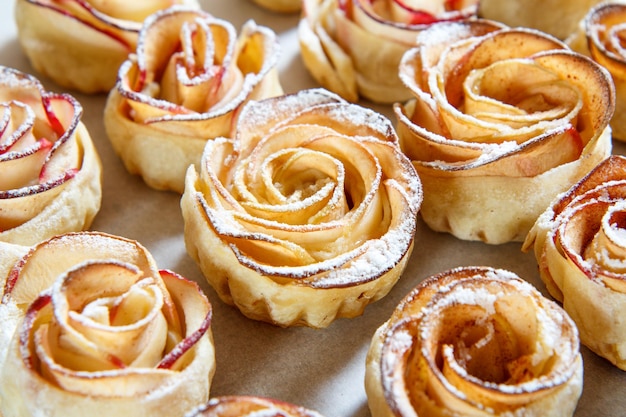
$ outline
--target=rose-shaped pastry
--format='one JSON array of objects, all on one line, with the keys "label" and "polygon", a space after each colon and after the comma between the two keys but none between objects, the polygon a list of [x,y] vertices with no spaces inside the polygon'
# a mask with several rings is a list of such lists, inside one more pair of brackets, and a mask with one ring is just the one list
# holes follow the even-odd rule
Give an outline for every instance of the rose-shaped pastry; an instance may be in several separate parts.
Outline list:
[{"label": "rose-shaped pastry", "polygon": [[199,8],[197,0],[135,0],[131,1],[87,0],[16,0],[15,14],[19,40],[22,48],[34,68],[60,85],[86,93],[108,92],[114,86],[119,66],[135,48],[142,21],[151,14],[179,3]]},{"label": "rose-shaped pastry", "polygon": [[560,195],[538,219],[521,248],[525,251],[533,249],[539,265],[540,275],[550,294],[561,303],[578,326],[582,343],[621,369],[626,370],[626,320],[624,313],[626,306],[626,242],[624,231],[626,227],[626,158],[619,156],[611,156],[596,167],[591,173],[566,192]]},{"label": "rose-shaped pastry", "polygon": [[298,12],[301,8],[302,0],[252,0],[257,4],[262,7],[271,11],[283,13],[293,13]]},{"label": "rose-shaped pastry", "polygon": [[276,67],[279,49],[275,32],[248,20],[238,37],[231,23],[216,18],[202,11],[181,7],[175,7],[156,13],[146,20],[139,37],[137,51],[121,66],[117,84],[109,94],[104,113],[105,128],[115,151],[122,159],[129,173],[141,175],[151,188],[183,192],[185,172],[190,164],[198,164],[206,141],[227,134],[239,107],[249,99],[259,99],[282,94]]},{"label": "rose-shaped pastry", "polygon": [[402,300],[387,322],[378,329],[372,339],[366,362],[365,385],[372,417],[447,416],[542,416],[559,417],[572,416],[582,391],[583,369],[577,330],[572,320],[560,306],[544,297],[530,284],[509,271],[483,267],[464,267],[442,272],[423,281]]},{"label": "rose-shaped pastry", "polygon": [[566,39],[576,28],[579,22],[591,7],[602,0],[509,0],[505,1],[499,0],[480,0],[478,14],[482,18],[498,21],[513,27],[524,27],[533,28],[553,35],[561,39]]},{"label": "rose-shaped pastry", "polygon": [[248,396],[224,396],[211,399],[207,404],[201,406],[185,415],[185,417],[253,417],[257,416],[294,417],[322,417],[319,413],[291,404],[267,398]]},{"label": "rose-shaped pastry", "polygon": [[181,201],[187,249],[222,300],[239,308],[245,316],[282,326],[303,325],[325,328],[337,317],[353,317],[360,314],[368,304],[386,295],[402,273],[412,250],[417,216],[422,197],[421,184],[410,162],[400,151],[391,122],[375,112],[347,102],[326,90],[312,89],[289,95],[249,103],[244,107],[231,139],[221,138],[207,143],[199,173],[192,167],[188,170],[185,191]]},{"label": "rose-shaped pastry", "polygon": [[16,70],[0,66],[0,241],[26,245],[31,245],[56,234],[83,230],[89,227],[100,208],[101,200],[101,162],[87,130],[81,120],[82,106],[70,95],[46,92],[37,79]]},{"label": "rose-shaped pastry", "polygon": [[415,45],[415,38],[420,31],[437,21],[451,21],[473,17],[476,12],[478,0],[443,0],[406,2],[399,0],[304,0],[302,4],[303,14],[297,30],[303,62],[310,73],[322,86],[340,95],[347,100],[355,102],[361,97],[378,103],[390,103],[407,100],[410,96],[397,77],[397,68],[403,53]]},{"label": "rose-shaped pastry", "polygon": [[469,22],[439,23],[418,35],[418,46],[405,54],[399,69],[400,77],[416,98],[404,104],[395,105],[401,147],[416,167],[424,186],[424,201],[421,212],[424,220],[433,230],[447,232],[463,240],[479,240],[493,244],[523,240],[536,219],[558,193],[563,192],[611,153],[611,130],[608,124],[614,109],[614,88],[608,72],[585,56],[574,53],[558,40],[534,30],[506,28],[494,22],[476,20]]},{"label": "rose-shaped pastry", "polygon": [[211,306],[198,285],[170,271],[158,270],[151,255],[138,242],[100,233],[83,232],[57,236],[32,247],[10,272],[5,285],[0,311],[3,319],[17,317],[21,311],[23,319],[2,322],[3,336],[16,326],[15,334],[6,348],[7,340],[0,341],[6,355],[0,377],[0,409],[4,417],[47,416],[118,416],[122,415],[179,416],[208,401],[210,384],[214,369],[214,352],[211,331]]},{"label": "rose-shaped pastry", "polygon": [[626,50],[623,39],[626,35],[626,3],[608,2],[599,5],[591,9],[582,21],[577,32],[567,39],[568,44],[575,50],[588,55],[610,72],[614,82],[616,91],[616,108],[611,123],[613,137],[622,141],[626,141]]}]

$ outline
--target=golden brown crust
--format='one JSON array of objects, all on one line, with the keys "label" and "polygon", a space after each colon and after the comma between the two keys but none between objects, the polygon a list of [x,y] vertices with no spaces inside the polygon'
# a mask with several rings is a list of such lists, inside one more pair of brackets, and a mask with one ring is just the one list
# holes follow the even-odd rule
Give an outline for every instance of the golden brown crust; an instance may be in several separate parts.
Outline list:
[{"label": "golden brown crust", "polygon": [[531,285],[510,272],[486,267],[464,267],[443,272],[426,279],[402,300],[388,321],[379,328],[372,339],[367,358],[365,384],[372,417],[473,415],[478,416],[572,416],[582,390],[582,360],[578,347],[578,336],[574,323],[557,304],[545,298]]}]

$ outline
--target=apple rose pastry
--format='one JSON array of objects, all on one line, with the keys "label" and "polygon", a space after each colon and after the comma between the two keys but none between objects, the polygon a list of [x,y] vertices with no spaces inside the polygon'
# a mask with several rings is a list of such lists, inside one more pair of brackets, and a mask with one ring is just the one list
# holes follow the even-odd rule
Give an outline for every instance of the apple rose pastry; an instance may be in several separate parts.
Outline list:
[{"label": "apple rose pastry", "polygon": [[355,102],[361,97],[379,103],[390,103],[407,100],[411,97],[397,77],[397,68],[404,52],[414,46],[417,34],[434,22],[458,20],[472,17],[476,14],[478,0],[433,0],[427,1],[421,0],[408,2],[399,0],[304,0],[302,4],[303,12],[298,29],[298,35],[303,62],[310,73],[322,86],[340,95],[347,100]]},{"label": "apple rose pastry", "polygon": [[480,0],[478,14],[482,18],[499,21],[509,26],[533,28],[565,40],[576,28],[579,22],[585,15],[589,9],[602,0],[509,0],[505,1],[499,0]]},{"label": "apple rose pastry", "polygon": [[301,10],[302,0],[252,0],[257,4],[262,7],[271,11],[283,13],[293,13],[297,12]]},{"label": "apple rose pastry", "polygon": [[101,162],[87,130],[81,120],[83,110],[80,104],[71,96],[46,92],[38,80],[29,75],[13,69],[0,66],[0,241],[24,245],[31,245],[56,234],[87,229],[101,207]]},{"label": "apple rose pastry", "polygon": [[265,98],[282,94],[276,67],[279,49],[275,32],[248,20],[238,37],[231,23],[212,16],[202,11],[181,7],[176,7],[152,15],[147,19],[139,36],[137,51],[120,68],[118,82],[109,94],[104,113],[105,128],[115,151],[121,157],[129,173],[141,175],[149,187],[183,193],[185,172],[190,164],[198,164],[206,141],[216,137],[227,135],[239,107],[248,100]]},{"label": "apple rose pastry", "polygon": [[86,93],[108,92],[115,84],[117,72],[120,65],[135,48],[142,21],[151,14],[179,3],[199,8],[197,0],[136,0],[130,1],[110,0],[16,0],[15,13],[19,41],[32,66],[40,73],[50,78],[59,85]]},{"label": "apple rose pastry", "polygon": [[523,251],[533,249],[539,265],[540,275],[550,294],[560,302],[578,326],[582,343],[621,369],[626,370],[626,319],[623,313],[626,308],[626,240],[624,230],[626,226],[626,158],[619,156],[611,156],[602,162],[587,176],[565,193],[561,194],[538,219],[523,245]]},{"label": "apple rose pastry", "polygon": [[420,33],[417,46],[406,53],[399,68],[400,77],[415,97],[406,104],[394,104],[401,147],[415,165],[424,187],[424,201],[421,211],[423,219],[433,230],[450,233],[463,240],[478,240],[493,244],[523,240],[536,219],[556,195],[571,186],[611,153],[611,132],[609,124],[615,105],[613,84],[607,71],[586,57],[568,50],[564,44],[554,38],[534,30],[506,28],[495,22],[477,20],[455,23],[440,23]]},{"label": "apple rose pastry", "polygon": [[302,325],[326,328],[335,318],[359,316],[368,304],[386,295],[402,273],[412,250],[418,210],[422,199],[421,184],[410,162],[400,151],[391,122],[375,112],[347,102],[326,90],[312,89],[289,95],[248,103],[243,109],[230,139],[220,138],[207,143],[199,172],[191,166],[187,173],[186,188],[181,201],[187,249],[222,300],[237,307],[247,317],[283,326]]},{"label": "apple rose pastry", "polygon": [[208,403],[188,413],[185,417],[254,417],[258,416],[295,417],[322,417],[319,413],[294,405],[272,399],[250,396],[224,396],[211,399]]},{"label": "apple rose pastry", "polygon": [[[8,346],[0,378],[0,409],[4,417],[47,416],[117,416],[121,415],[182,416],[189,410],[208,401],[210,384],[214,369],[214,352],[211,331],[211,306],[198,285],[170,271],[158,270],[151,255],[137,242],[105,234],[85,232],[56,236],[33,247],[12,269],[5,284],[1,308],[4,317],[24,316],[16,324],[17,328]],[[3,320],[4,335],[10,322]]]},{"label": "apple rose pastry", "polygon": [[366,360],[365,386],[372,417],[425,416],[572,416],[582,391],[583,366],[576,326],[560,306],[544,297],[530,284],[509,271],[484,267],[462,267],[437,274],[423,281],[402,300],[389,319],[374,333]]},{"label": "apple rose pastry", "polygon": [[582,21],[577,32],[567,39],[568,44],[575,50],[588,55],[611,73],[616,89],[616,108],[611,123],[613,138],[626,142],[626,50],[623,40],[626,36],[626,3],[607,2],[599,5],[591,9]]}]

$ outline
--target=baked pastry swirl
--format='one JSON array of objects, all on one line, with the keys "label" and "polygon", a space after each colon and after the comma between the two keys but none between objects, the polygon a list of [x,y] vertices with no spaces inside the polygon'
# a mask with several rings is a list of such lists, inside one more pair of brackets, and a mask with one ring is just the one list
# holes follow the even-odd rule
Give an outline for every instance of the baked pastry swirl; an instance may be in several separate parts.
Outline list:
[{"label": "baked pastry swirl", "polygon": [[273,399],[251,396],[222,396],[213,398],[206,404],[201,406],[185,415],[185,417],[253,417],[257,416],[280,417],[322,417],[319,413],[305,408]]},{"label": "baked pastry swirl", "polygon": [[[56,236],[33,247],[12,268],[5,283],[0,313],[2,317],[2,352],[6,354],[0,377],[0,409],[4,417],[47,416],[86,416],[153,415],[182,416],[190,409],[208,401],[210,384],[214,369],[214,352],[211,331],[211,307],[206,297],[196,284],[170,271],[158,270],[151,255],[137,242],[97,232],[83,232]],[[4,338],[12,332],[8,325],[17,328],[10,342]]]},{"label": "baked pastry swirl", "polygon": [[512,27],[524,27],[533,28],[553,35],[563,40],[576,30],[578,23],[585,15],[589,9],[603,0],[509,0],[505,1],[499,0],[480,0],[478,15],[482,18],[499,21]]},{"label": "baked pastry swirl", "polygon": [[397,77],[397,68],[403,53],[415,44],[415,37],[422,30],[434,22],[458,20],[475,16],[478,0],[413,2],[419,4],[413,6],[401,0],[377,0],[373,1],[359,0],[303,0],[302,5],[303,12],[298,28],[298,34],[302,59],[307,69],[320,85],[338,94],[348,101],[356,102],[361,97],[377,103],[390,103],[407,100],[410,96]]},{"label": "baked pastry swirl", "polygon": [[596,167],[592,172],[566,192],[559,196],[539,218],[527,237],[523,247],[525,251],[533,249],[539,265],[540,275],[550,294],[560,302],[578,326],[582,343],[621,369],[626,370],[626,320],[623,313],[626,306],[626,278],[624,274],[626,261],[626,241],[624,237],[626,205],[626,159],[622,156],[611,156]]},{"label": "baked pastry swirl", "polygon": [[575,50],[588,55],[611,73],[616,90],[616,109],[611,121],[612,132],[615,139],[626,141],[626,50],[623,45],[623,41],[626,31],[626,3],[604,2],[590,9],[580,24],[578,30],[567,39],[568,44]]},{"label": "baked pastry swirl", "polygon": [[84,230],[90,226],[101,206],[101,162],[88,131],[81,121],[83,110],[79,102],[69,95],[47,92],[36,78],[11,68],[0,66],[0,241],[24,245],[32,245],[53,235],[67,232]]},{"label": "baked pastry swirl", "polygon": [[411,416],[572,416],[582,391],[583,369],[576,326],[561,307],[544,297],[530,284],[508,271],[486,267],[463,267],[440,273],[424,280],[401,301],[387,322],[376,331],[367,354],[365,385],[372,417]]},{"label": "baked pastry swirl", "polygon": [[17,0],[15,6],[15,15],[19,41],[23,50],[34,68],[41,74],[50,78],[59,85],[86,93],[108,92],[115,83],[118,67],[135,48],[141,23],[150,14],[178,3],[200,8],[196,0],[136,0],[130,1],[88,0]]},{"label": "baked pastry swirl", "polygon": [[418,34],[417,46],[405,54],[399,68],[400,77],[415,98],[404,104],[394,104],[401,147],[413,162],[423,183],[425,199],[421,210],[422,217],[433,230],[447,232],[463,240],[479,240],[493,244],[523,240],[536,219],[555,196],[568,188],[610,154],[612,142],[609,122],[615,107],[614,86],[607,71],[588,58],[568,50],[564,44],[552,37],[530,29],[505,27],[495,22],[475,20],[434,25]]},{"label": "baked pastry swirl", "polygon": [[271,11],[283,13],[294,13],[300,11],[302,4],[302,0],[252,0],[257,4],[262,7]]},{"label": "baked pastry swirl", "polygon": [[118,82],[109,94],[104,113],[105,128],[115,151],[121,158],[130,173],[140,175],[151,188],[183,192],[185,172],[190,164],[198,164],[205,142],[209,139],[227,134],[238,110],[247,100],[263,98],[283,94],[276,67],[279,50],[276,33],[249,20],[243,27],[239,36],[231,24],[200,10],[182,7],[173,7],[152,15],[146,20],[139,36],[137,50],[120,68]]},{"label": "baked pastry swirl", "polygon": [[412,250],[418,210],[422,199],[421,184],[409,160],[400,152],[391,121],[373,111],[347,102],[325,90],[313,89],[266,100],[249,102],[243,109],[230,139],[220,138],[207,143],[199,172],[193,167],[188,170],[185,191],[181,201],[187,250],[222,300],[237,307],[246,316],[281,326],[304,325],[315,327],[327,327],[335,318],[359,316],[367,305],[386,295],[402,273]]}]

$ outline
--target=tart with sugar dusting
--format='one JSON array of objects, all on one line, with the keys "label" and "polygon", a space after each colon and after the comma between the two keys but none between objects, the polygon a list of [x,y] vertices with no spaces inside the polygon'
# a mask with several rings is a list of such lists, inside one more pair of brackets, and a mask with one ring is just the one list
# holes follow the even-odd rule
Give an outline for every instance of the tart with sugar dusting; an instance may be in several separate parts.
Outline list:
[{"label": "tart with sugar dusting", "polygon": [[256,4],[268,10],[281,13],[295,13],[301,10],[302,0],[253,0]]},{"label": "tart with sugar dusting", "polygon": [[552,296],[560,302],[578,326],[582,343],[621,369],[626,370],[626,288],[626,158],[622,156],[611,156],[596,167],[591,173],[557,198],[539,218],[527,238],[522,249],[526,251],[533,250],[539,265],[540,276]]},{"label": "tart with sugar dusting", "polygon": [[417,213],[422,199],[421,183],[409,160],[401,153],[391,121],[364,107],[348,103],[326,90],[314,89],[265,100],[249,102],[243,109],[230,139],[222,138],[207,142],[199,172],[193,166],[188,170],[185,191],[181,201],[187,250],[199,264],[204,275],[223,301],[236,307],[247,317],[283,326],[304,325],[314,327],[327,327],[335,318],[360,316],[366,306],[387,294],[403,272],[413,247]]},{"label": "tart with sugar dusting", "polygon": [[567,40],[568,45],[578,52],[588,55],[610,72],[616,89],[616,109],[611,121],[613,138],[626,142],[626,50],[623,40],[626,36],[626,3],[604,2],[589,10],[585,17],[581,22],[577,31],[570,36]]},{"label": "tart with sugar dusting", "polygon": [[380,103],[390,103],[407,100],[411,97],[397,77],[397,67],[404,52],[414,46],[417,34],[435,22],[452,21],[475,17],[478,0],[438,0],[409,2],[398,0],[303,0],[302,5],[302,15],[298,28],[298,35],[302,59],[307,69],[320,85],[338,94],[348,101],[355,102],[361,98]]},{"label": "tart with sugar dusting", "polygon": [[64,87],[74,89],[84,93],[97,93],[108,92],[115,84],[117,72],[120,65],[135,49],[141,22],[151,14],[176,4],[183,4],[193,7],[200,8],[196,0],[136,0],[130,1],[112,0],[17,0],[15,6],[15,15],[19,41],[32,66],[40,73]]},{"label": "tart with sugar dusting", "polygon": [[365,385],[372,417],[427,416],[535,416],[565,417],[573,415],[582,391],[583,369],[576,326],[563,309],[554,302],[544,297],[530,284],[509,271],[484,267],[464,267],[446,271],[428,278],[407,294],[394,311],[389,320],[379,327],[372,339],[366,362]]},{"label": "tart with sugar dusting", "polygon": [[83,230],[89,228],[101,205],[101,162],[88,131],[81,120],[83,109],[79,102],[70,95],[47,92],[36,78],[11,68],[0,66],[0,241],[24,245],[32,245],[56,234]]},{"label": "tart with sugar dusting", "polygon": [[1,328],[0,351],[3,362],[0,367],[0,411],[4,417],[47,416],[118,416],[123,415],[182,416],[191,409],[207,402],[215,365],[211,326],[212,310],[207,298],[197,284],[167,270],[159,270],[149,252],[136,241],[96,232],[79,232],[54,237],[24,250],[25,254],[11,268],[5,282],[0,306]]},{"label": "tart with sugar dusting", "polygon": [[432,230],[449,233],[463,240],[477,240],[492,244],[523,240],[537,218],[557,194],[566,190],[612,152],[611,131],[609,123],[615,107],[615,93],[613,83],[607,71],[589,58],[568,49],[565,44],[546,34],[531,29],[507,27],[493,21],[475,20],[434,25],[418,34],[417,46],[404,54],[399,70],[401,79],[414,96],[412,100],[394,105],[401,147],[415,165],[424,186],[424,201],[421,211],[422,217]]},{"label": "tart with sugar dusting", "polygon": [[522,27],[533,28],[552,35],[564,40],[575,31],[579,22],[594,5],[599,3],[603,0],[509,0],[505,1],[499,0],[480,0],[478,14],[482,18],[498,21],[512,27]]},{"label": "tart with sugar dusting", "polygon": [[185,172],[190,164],[198,165],[206,140],[228,134],[238,110],[248,100],[265,98],[282,94],[276,66],[279,52],[276,34],[271,29],[256,25],[252,20],[245,23],[239,35],[230,23],[202,11],[183,7],[173,7],[167,10],[153,14],[145,22],[140,34],[136,54],[132,54],[120,67],[118,81],[110,93],[104,111],[104,121],[107,134],[113,147],[130,173],[140,175],[149,187],[183,193]]},{"label": "tart with sugar dusting", "polygon": [[277,417],[322,417],[319,413],[305,408],[273,399],[251,396],[242,396],[225,396],[213,398],[206,404],[186,414],[185,417],[254,417],[258,416]]}]

